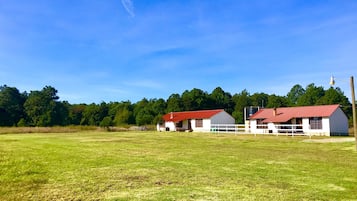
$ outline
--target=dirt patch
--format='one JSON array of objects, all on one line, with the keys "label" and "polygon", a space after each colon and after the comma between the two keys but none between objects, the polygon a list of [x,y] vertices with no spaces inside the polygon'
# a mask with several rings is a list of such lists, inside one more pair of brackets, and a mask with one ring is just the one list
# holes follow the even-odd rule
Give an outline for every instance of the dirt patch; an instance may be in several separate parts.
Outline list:
[{"label": "dirt patch", "polygon": [[338,138],[332,138],[316,139],[309,139],[303,140],[303,142],[307,142],[320,143],[336,143],[347,142],[351,142],[355,141],[355,138],[353,137],[342,137]]}]

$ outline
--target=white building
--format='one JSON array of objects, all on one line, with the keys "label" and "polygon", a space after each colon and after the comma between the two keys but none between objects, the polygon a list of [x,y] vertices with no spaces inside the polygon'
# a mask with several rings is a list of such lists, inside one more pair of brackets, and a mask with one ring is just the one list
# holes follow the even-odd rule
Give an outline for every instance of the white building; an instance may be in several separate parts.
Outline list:
[{"label": "white building", "polygon": [[250,117],[250,132],[255,133],[268,133],[291,132],[298,132],[311,135],[321,135],[325,136],[344,135],[348,135],[348,118],[340,108],[339,105],[321,105],[319,106],[286,107],[282,108],[271,108],[261,109]]},{"label": "white building", "polygon": [[162,125],[158,125],[158,130],[161,131],[165,130],[168,131],[192,131],[205,132],[209,132],[212,124],[235,124],[235,119],[230,115],[222,109],[218,109],[216,110],[205,110],[195,111],[173,112],[169,113],[163,116],[164,124]]}]

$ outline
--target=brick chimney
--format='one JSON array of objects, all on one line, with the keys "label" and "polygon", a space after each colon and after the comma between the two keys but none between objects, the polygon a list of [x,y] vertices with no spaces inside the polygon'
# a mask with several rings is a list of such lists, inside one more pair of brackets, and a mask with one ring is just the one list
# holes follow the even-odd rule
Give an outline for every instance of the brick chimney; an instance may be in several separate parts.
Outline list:
[{"label": "brick chimney", "polygon": [[277,114],[277,108],[273,108],[273,116],[276,116]]}]

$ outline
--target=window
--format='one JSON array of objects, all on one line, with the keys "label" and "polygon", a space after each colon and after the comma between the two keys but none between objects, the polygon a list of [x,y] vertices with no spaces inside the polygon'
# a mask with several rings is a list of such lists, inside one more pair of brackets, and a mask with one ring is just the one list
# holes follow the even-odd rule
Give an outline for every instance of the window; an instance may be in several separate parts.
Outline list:
[{"label": "window", "polygon": [[267,129],[268,127],[266,123],[263,123],[263,120],[265,119],[257,119],[256,123],[257,121],[257,129]]},{"label": "window", "polygon": [[302,123],[302,118],[296,118],[296,124],[297,124],[301,125]]},{"label": "window", "polygon": [[313,118],[309,118],[310,129],[322,129],[322,117],[311,117]]},{"label": "window", "polygon": [[203,127],[203,119],[196,119],[195,122],[195,127]]},{"label": "window", "polygon": [[303,130],[302,122],[302,118],[296,118],[296,123],[294,123],[298,126],[294,127],[299,131],[296,132],[302,132]]},{"label": "window", "polygon": [[181,128],[183,126],[183,122],[181,121],[176,123],[176,127]]}]

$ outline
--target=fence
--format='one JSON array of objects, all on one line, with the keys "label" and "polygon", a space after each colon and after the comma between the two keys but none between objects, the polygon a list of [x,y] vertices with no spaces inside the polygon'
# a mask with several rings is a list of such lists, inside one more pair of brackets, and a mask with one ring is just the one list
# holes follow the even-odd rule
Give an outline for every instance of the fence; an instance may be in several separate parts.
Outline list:
[{"label": "fence", "polygon": [[289,135],[306,135],[303,131],[302,125],[294,124],[277,124],[275,125],[276,133],[282,135],[284,134]]},{"label": "fence", "polygon": [[241,124],[212,124],[211,127],[211,132],[218,133],[224,133],[245,134],[252,134],[256,135],[258,134],[262,135],[263,134],[278,135],[299,136],[310,136],[311,138],[311,133],[306,133],[304,132],[301,124],[275,124],[273,128],[268,127],[268,125],[266,124],[257,125],[256,129],[253,133],[249,125]]},{"label": "fence", "polygon": [[220,133],[237,133],[235,134],[242,133],[249,133],[249,125],[247,131],[246,128],[245,124],[212,124],[211,127],[211,132]]}]

